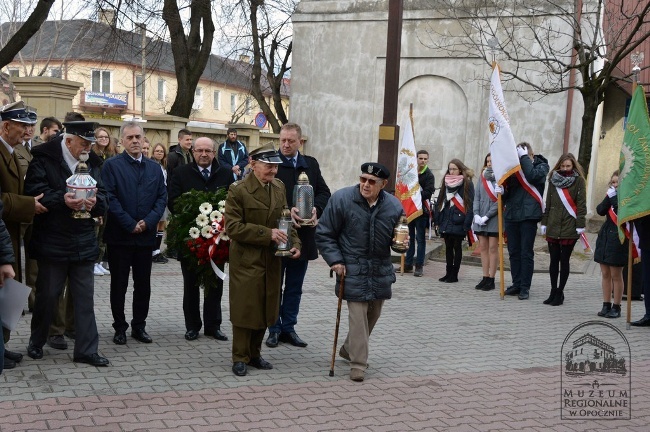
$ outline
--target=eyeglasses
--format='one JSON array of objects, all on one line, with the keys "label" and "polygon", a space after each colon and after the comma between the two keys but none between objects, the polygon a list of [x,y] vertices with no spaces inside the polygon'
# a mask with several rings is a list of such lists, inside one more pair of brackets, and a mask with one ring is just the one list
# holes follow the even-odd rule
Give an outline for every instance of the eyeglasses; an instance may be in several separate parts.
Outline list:
[{"label": "eyeglasses", "polygon": [[199,149],[196,149],[192,150],[196,153],[203,154],[211,154],[215,152],[213,150]]},{"label": "eyeglasses", "polygon": [[366,178],[360,175],[359,180],[361,184],[365,184],[367,182],[370,186],[374,186],[378,181],[378,180]]}]

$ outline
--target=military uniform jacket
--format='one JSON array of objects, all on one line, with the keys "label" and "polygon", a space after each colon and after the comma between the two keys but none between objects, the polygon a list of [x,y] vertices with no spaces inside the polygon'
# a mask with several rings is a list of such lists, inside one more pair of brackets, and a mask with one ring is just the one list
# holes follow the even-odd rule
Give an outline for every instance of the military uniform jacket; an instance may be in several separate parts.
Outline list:
[{"label": "military uniform jacket", "polygon": [[[271,230],[278,227],[278,220],[286,203],[286,196],[284,184],[275,178],[270,185],[270,194],[252,172],[243,180],[232,184],[229,188],[225,210],[226,232],[231,239],[229,263],[230,261],[230,320],[234,326],[251,329],[262,329],[272,326],[278,319],[281,282],[281,259],[274,255],[276,249],[275,244],[271,239]],[[293,247],[300,249],[302,245],[296,232],[293,228],[290,235]]]}]

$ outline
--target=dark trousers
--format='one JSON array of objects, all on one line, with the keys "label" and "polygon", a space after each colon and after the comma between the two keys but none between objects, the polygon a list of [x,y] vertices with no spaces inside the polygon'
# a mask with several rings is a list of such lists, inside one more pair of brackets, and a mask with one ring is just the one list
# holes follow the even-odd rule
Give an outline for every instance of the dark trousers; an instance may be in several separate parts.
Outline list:
[{"label": "dark trousers", "polygon": [[[426,245],[425,234],[429,221],[428,215],[423,214],[408,224],[410,241],[408,250],[406,254],[405,263],[407,265],[413,265],[415,256],[415,264],[418,266],[423,266],[424,262],[424,257],[426,250]],[[417,255],[415,254],[416,250],[416,242],[417,244]]]},{"label": "dark trousers", "polygon": [[261,346],[266,330],[267,329],[251,329],[234,326],[232,327],[233,334],[232,357],[233,363],[238,362],[248,363],[252,359],[261,357]]},{"label": "dark trousers", "polygon": [[60,296],[64,289],[67,280],[68,286],[74,305],[75,320],[77,327],[74,349],[74,357],[91,355],[97,353],[98,343],[98,335],[94,311],[94,285],[93,262],[57,262],[46,260],[38,260],[38,274],[36,282],[36,294],[31,324],[31,342],[34,346],[42,348],[46,342],[53,317],[58,306]]},{"label": "dark trousers", "polygon": [[534,268],[534,243],[537,230],[537,221],[530,220],[515,222],[505,222],[505,229],[507,236],[507,242],[513,286],[527,292],[530,288],[532,280]]},{"label": "dark trousers", "polygon": [[[4,344],[4,339],[1,344],[0,342],[0,374],[1,374],[4,368],[4,353],[5,349]],[[0,323],[1,321],[1,315],[0,317]]]},{"label": "dark trousers", "polygon": [[288,333],[294,332],[297,320],[302,293],[302,289],[303,283],[308,266],[308,260],[295,260],[283,257],[281,271],[281,281],[284,281],[284,287],[281,294],[278,319],[274,325],[269,328],[269,332]]},{"label": "dark trousers", "polygon": [[462,259],[462,242],[464,237],[451,235],[444,235],[445,247],[446,255],[447,273],[451,270],[457,272],[460,266]]},{"label": "dark trousers", "polygon": [[[550,257],[549,273],[551,282],[551,288],[554,289],[558,288],[563,291],[570,273],[570,258],[575,245],[575,242],[569,245],[561,245],[563,244],[549,242],[548,246]],[[558,283],[558,275],[559,277],[559,286]]]},{"label": "dark trousers", "polygon": [[[183,298],[183,307],[186,330],[194,330],[198,332],[202,327],[202,323],[200,311],[200,298],[201,288],[198,283],[196,273],[191,270],[189,264],[186,259],[181,259],[180,262],[183,278],[184,291]],[[204,293],[203,316],[205,323],[205,330],[214,331],[220,328],[222,321],[221,301],[223,292],[223,281],[217,277],[217,286],[208,288]],[[223,265],[220,269],[223,270]]]},{"label": "dark trousers", "polygon": [[126,331],[129,327],[125,317],[125,298],[129,281],[130,271],[133,267],[133,301],[132,305],[133,317],[131,324],[132,329],[144,329],[146,325],[146,319],[148,314],[151,291],[150,279],[152,266],[152,247],[127,247],[123,246],[107,245],[108,261],[111,273],[110,296],[111,308],[114,321],[113,326],[116,331]]}]

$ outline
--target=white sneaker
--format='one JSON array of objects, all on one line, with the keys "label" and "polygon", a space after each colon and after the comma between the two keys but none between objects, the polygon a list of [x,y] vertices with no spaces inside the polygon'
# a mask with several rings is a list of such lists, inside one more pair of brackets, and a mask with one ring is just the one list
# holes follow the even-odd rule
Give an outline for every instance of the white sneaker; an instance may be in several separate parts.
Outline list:
[{"label": "white sneaker", "polygon": [[96,263],[94,266],[94,275],[97,276],[102,276],[105,274],[102,270],[100,265]]},{"label": "white sneaker", "polygon": [[103,267],[101,263],[97,263],[99,264],[96,264],[96,268],[103,272],[104,275],[110,275],[110,271],[107,269]]}]

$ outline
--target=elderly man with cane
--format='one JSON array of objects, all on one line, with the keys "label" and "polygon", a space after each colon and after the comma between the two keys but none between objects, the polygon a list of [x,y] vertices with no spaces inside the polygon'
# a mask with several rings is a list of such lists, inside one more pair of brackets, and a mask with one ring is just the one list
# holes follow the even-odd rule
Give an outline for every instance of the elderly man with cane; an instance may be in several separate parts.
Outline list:
[{"label": "elderly man with cane", "polygon": [[336,294],[340,293],[339,280],[345,277],[345,290],[342,297],[347,301],[349,314],[349,332],[339,354],[350,363],[350,379],[354,381],[363,381],[367,365],[369,337],[380,315],[384,300],[391,298],[391,287],[396,279],[391,260],[391,246],[394,230],[404,213],[403,208],[399,200],[383,190],[391,173],[381,164],[369,162],[362,165],[359,184],[342,189],[333,194],[319,222],[316,232],[316,242],[322,256],[337,276]]}]

